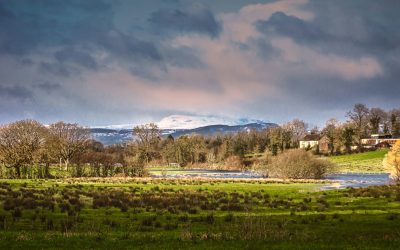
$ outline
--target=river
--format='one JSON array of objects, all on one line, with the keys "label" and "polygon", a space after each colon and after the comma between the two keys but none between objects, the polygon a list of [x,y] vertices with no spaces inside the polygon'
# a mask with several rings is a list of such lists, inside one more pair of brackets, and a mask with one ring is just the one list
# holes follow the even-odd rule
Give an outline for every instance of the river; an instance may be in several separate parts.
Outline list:
[{"label": "river", "polygon": [[[323,189],[341,189],[351,187],[362,187],[380,185],[384,185],[389,184],[390,181],[389,174],[383,173],[370,174],[358,173],[341,173],[339,174],[333,174],[326,176],[325,180],[330,180],[333,182],[323,187]],[[261,174],[256,172],[250,171],[237,171],[215,170],[206,170],[198,169],[184,170],[178,169],[176,170],[169,170],[163,173],[155,173],[151,174],[152,177],[179,178],[220,178],[243,179],[259,179],[264,178]]]}]

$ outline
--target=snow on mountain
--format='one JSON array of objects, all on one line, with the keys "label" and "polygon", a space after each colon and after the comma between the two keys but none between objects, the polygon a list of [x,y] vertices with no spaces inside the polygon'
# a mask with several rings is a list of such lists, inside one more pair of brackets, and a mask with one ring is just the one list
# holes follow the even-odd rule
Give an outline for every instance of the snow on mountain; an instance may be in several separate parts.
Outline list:
[{"label": "snow on mountain", "polygon": [[[265,123],[264,121],[252,119],[244,118],[237,119],[224,117],[212,116],[206,116],[184,115],[172,115],[163,118],[158,122],[156,123],[160,129],[169,129],[173,130],[180,129],[192,129],[206,126],[215,125],[230,125],[228,126],[242,125],[252,123]],[[119,124],[117,125],[95,126],[91,128],[100,128],[118,130],[122,130],[131,129],[139,124]]]},{"label": "snow on mountain", "polygon": [[[241,131],[260,130],[270,127],[277,126],[276,124],[247,118],[236,119],[223,117],[208,116],[172,115],[161,119],[157,124],[161,130],[162,136],[171,135],[175,137],[192,134],[209,135],[217,134],[236,133]],[[92,127],[91,130],[92,138],[103,143],[104,145],[109,145],[122,143],[133,140],[132,128],[136,125],[132,124],[123,124],[121,125],[113,125]]]},{"label": "snow on mountain", "polygon": [[99,126],[92,126],[92,128],[102,128],[106,129],[121,130],[132,129],[136,126],[138,125],[136,124],[121,124],[117,125],[113,125]]},{"label": "snow on mountain", "polygon": [[232,126],[237,125],[242,125],[250,123],[263,123],[263,121],[245,118],[237,119],[223,117],[211,116],[201,116],[179,115],[172,115],[167,117],[166,117],[161,120],[156,124],[162,129],[192,129],[206,126],[215,125],[228,125]]}]

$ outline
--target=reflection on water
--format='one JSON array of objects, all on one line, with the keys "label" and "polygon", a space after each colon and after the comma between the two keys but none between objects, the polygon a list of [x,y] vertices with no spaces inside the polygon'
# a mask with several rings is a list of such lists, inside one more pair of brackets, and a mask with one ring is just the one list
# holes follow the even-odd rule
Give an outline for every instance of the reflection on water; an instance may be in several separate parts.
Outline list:
[{"label": "reflection on water", "polygon": [[[333,174],[326,177],[327,180],[332,180],[333,182],[323,187],[323,189],[334,189],[352,187],[362,187],[378,185],[385,185],[389,183],[389,174],[384,173],[376,174],[348,173],[344,173],[340,174]],[[169,170],[163,174],[152,174],[152,177],[177,178],[222,178],[245,179],[255,179],[264,178],[261,173],[259,173],[252,171],[237,171],[215,170],[204,170],[200,169],[184,170],[178,170]]]}]

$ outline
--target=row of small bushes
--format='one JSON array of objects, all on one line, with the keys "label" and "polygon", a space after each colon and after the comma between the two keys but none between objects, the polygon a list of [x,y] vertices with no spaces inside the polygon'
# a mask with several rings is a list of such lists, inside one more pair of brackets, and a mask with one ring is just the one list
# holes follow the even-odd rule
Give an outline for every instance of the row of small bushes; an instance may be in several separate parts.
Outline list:
[{"label": "row of small bushes", "polygon": [[[19,178],[24,179],[49,179],[56,178],[54,179],[77,177],[141,177],[148,176],[148,171],[142,166],[138,167],[134,166],[129,167],[123,166],[93,166],[87,164],[83,165],[71,165],[66,171],[63,166],[61,169],[58,165],[49,166],[41,165],[25,165],[21,167],[21,174]],[[0,179],[13,179],[17,176],[14,168],[10,168],[5,166],[4,164],[0,164]]]}]

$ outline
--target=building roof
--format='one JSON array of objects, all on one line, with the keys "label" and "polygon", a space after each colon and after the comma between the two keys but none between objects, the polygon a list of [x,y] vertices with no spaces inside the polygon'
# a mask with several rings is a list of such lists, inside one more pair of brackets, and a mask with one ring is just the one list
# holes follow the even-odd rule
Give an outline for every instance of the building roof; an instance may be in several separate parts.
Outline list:
[{"label": "building roof", "polygon": [[388,138],[386,139],[392,138],[392,135],[390,134],[371,134],[371,138],[378,139],[383,139]]},{"label": "building roof", "polygon": [[319,141],[321,137],[320,135],[316,134],[309,134],[305,136],[301,141]]}]

